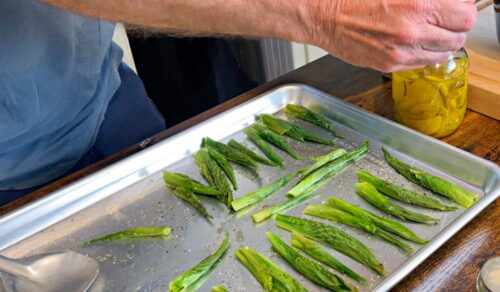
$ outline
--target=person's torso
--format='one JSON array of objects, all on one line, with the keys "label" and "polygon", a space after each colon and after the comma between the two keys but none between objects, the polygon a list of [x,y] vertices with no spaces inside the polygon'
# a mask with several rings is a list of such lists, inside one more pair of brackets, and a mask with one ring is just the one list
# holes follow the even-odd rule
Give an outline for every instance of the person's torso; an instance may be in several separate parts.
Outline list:
[{"label": "person's torso", "polygon": [[92,146],[98,127],[102,121],[107,104],[118,87],[120,82],[117,70],[121,57],[121,51],[111,40],[114,29],[114,24],[72,13],[35,0],[0,0],[0,189],[20,189],[35,186],[57,177],[72,167],[85,152]]}]

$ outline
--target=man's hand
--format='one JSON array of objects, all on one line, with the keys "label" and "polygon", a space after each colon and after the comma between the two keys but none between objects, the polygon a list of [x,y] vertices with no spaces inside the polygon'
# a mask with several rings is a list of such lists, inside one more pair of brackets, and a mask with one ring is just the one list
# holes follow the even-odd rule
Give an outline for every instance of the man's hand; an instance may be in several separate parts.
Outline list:
[{"label": "man's hand", "polygon": [[182,35],[239,35],[255,37],[275,37],[298,42],[317,45],[349,63],[388,72],[414,68],[433,63],[439,63],[447,59],[452,51],[459,49],[465,43],[465,32],[471,29],[476,20],[477,12],[474,5],[455,0],[208,0],[42,0],[45,2],[80,13],[114,21],[118,21]]},{"label": "man's hand", "polygon": [[443,62],[449,57],[451,51],[455,51],[462,47],[466,38],[465,32],[471,29],[475,23],[477,15],[477,11],[474,5],[456,0],[336,0],[324,1],[320,0],[311,5],[309,14],[316,24],[309,29],[309,38],[306,42],[311,42],[325,49],[334,55],[350,63],[361,66],[369,67],[386,72],[391,72],[420,67],[424,65]]}]

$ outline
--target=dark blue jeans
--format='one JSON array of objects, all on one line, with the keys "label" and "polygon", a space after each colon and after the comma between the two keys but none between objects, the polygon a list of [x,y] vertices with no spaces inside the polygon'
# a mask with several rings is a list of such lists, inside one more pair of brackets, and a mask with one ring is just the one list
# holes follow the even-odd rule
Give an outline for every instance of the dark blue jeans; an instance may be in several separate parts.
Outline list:
[{"label": "dark blue jeans", "polygon": [[[105,115],[104,121],[99,130],[95,144],[77,164],[63,176],[65,176],[124,149],[149,137],[165,129],[165,123],[164,119],[150,99],[149,99],[142,83],[138,76],[126,65],[122,63],[119,68],[121,80],[121,85],[111,100]],[[44,186],[40,185],[32,188],[22,190],[0,191],[0,205],[6,204]]]}]

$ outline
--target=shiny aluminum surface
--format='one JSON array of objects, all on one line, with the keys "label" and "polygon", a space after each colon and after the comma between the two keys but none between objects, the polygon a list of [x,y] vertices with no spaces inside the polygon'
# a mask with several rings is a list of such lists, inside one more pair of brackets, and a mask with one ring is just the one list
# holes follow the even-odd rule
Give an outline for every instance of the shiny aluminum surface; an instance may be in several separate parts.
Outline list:
[{"label": "shiny aluminum surface", "polygon": [[[316,192],[322,196],[286,213],[290,215],[309,217],[301,214],[306,205],[319,203],[330,196],[336,196],[376,213],[382,214],[354,194],[355,171],[366,170],[400,185],[429,194],[429,192],[407,181],[385,163],[380,148],[383,144],[398,158],[480,194],[480,200],[469,209],[460,208],[453,212],[440,212],[401,204],[408,208],[440,219],[439,224],[433,226],[411,223],[403,223],[421,237],[433,240],[424,246],[410,243],[416,253],[410,258],[399,249],[367,234],[339,224],[331,223],[359,239],[371,248],[390,273],[386,278],[378,277],[367,268],[334,250],[326,249],[342,262],[371,281],[371,286],[361,286],[352,282],[362,291],[386,291],[398,282],[497,197],[500,192],[500,170],[495,164],[358,108],[304,85],[287,85],[253,99],[165,140],[23,208],[0,218],[0,247],[2,255],[17,258],[48,251],[73,250],[90,256],[98,260],[101,266],[100,274],[91,291],[166,291],[170,280],[197,263],[217,248],[227,230],[231,233],[231,250],[199,291],[209,291],[213,285],[221,284],[233,291],[262,291],[254,277],[234,258],[234,251],[241,246],[249,246],[263,253],[301,282],[309,291],[325,291],[297,273],[278,256],[273,253],[265,236],[265,231],[274,231],[288,243],[291,234],[276,228],[274,221],[255,226],[248,217],[254,212],[286,199],[285,193],[297,179],[248,214],[229,214],[223,205],[202,197],[202,201],[214,218],[210,224],[192,208],[165,189],[161,176],[161,169],[183,173],[201,180],[199,172],[191,156],[199,147],[201,138],[206,136],[227,142],[231,137],[255,150],[254,146],[242,135],[242,129],[253,123],[256,113],[277,113],[287,103],[301,104],[324,114],[333,120],[338,131],[347,137],[344,141],[336,139],[338,146],[350,150],[368,140],[371,144],[369,155],[355,164]],[[332,147],[290,140],[292,148],[304,159],[297,161],[280,151],[286,165],[283,170],[262,165],[258,177],[239,165],[235,167],[240,188],[234,194],[235,199],[311,163],[308,157],[321,155],[330,152]],[[172,227],[172,236],[166,240],[146,240],[129,243],[102,243],[83,248],[78,245],[89,239],[127,228],[154,224]],[[299,125],[323,137],[335,138],[322,129],[299,120],[293,120]],[[453,204],[448,200],[432,195],[447,204]]]}]

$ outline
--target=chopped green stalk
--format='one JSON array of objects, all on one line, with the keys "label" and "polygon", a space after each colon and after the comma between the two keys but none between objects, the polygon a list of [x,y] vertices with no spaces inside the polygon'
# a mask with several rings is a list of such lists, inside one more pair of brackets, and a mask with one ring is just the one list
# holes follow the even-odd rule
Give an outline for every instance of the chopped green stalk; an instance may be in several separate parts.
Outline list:
[{"label": "chopped green stalk", "polygon": [[327,206],[321,205],[309,205],[304,209],[303,213],[309,215],[325,219],[332,221],[341,223],[360,229],[373,234],[376,232],[377,228],[372,222],[363,219],[352,215],[344,211]]},{"label": "chopped green stalk", "polygon": [[306,177],[307,176],[324,165],[342,156],[348,152],[343,149],[337,149],[325,155],[318,157],[314,159],[316,162],[310,166],[303,172],[302,177]]},{"label": "chopped green stalk", "polygon": [[146,227],[140,227],[123,230],[115,233],[110,234],[94,239],[85,242],[80,245],[83,247],[98,242],[119,240],[122,239],[128,239],[146,237],[165,237],[171,234],[171,228],[164,226],[148,226]]},{"label": "chopped green stalk", "polygon": [[326,176],[334,171],[338,171],[336,175],[360,158],[369,150],[369,143],[365,142],[363,145],[352,151],[339,157],[313,172],[308,176],[304,178],[295,186],[291,190],[287,192],[288,195],[293,196],[297,196],[303,193],[316,183],[322,180]]},{"label": "chopped green stalk", "polygon": [[398,159],[394,157],[384,148],[382,148],[387,162],[397,171],[411,181],[438,194],[439,194],[448,198],[464,207],[469,208],[478,200],[478,195],[453,184],[446,180],[432,175],[421,170],[410,166]]},{"label": "chopped green stalk", "polygon": [[231,182],[235,191],[236,190],[238,189],[238,185],[235,176],[234,171],[232,167],[227,160],[224,155],[223,155],[218,151],[214,148],[208,145],[207,145],[206,149],[207,148],[210,154],[210,155],[217,163],[227,176]]},{"label": "chopped green stalk", "polygon": [[202,146],[208,145],[212,147],[227,158],[227,159],[246,166],[253,168],[258,172],[259,167],[252,159],[243,153],[218,141],[215,141],[207,137],[202,139]]},{"label": "chopped green stalk", "polygon": [[292,138],[302,142],[309,141],[323,144],[331,146],[335,146],[334,142],[317,136],[306,130],[298,126],[269,114],[263,114],[259,117],[269,129],[280,135],[286,135]]},{"label": "chopped green stalk", "polygon": [[232,201],[232,191],[230,186],[226,178],[224,171],[222,169],[212,157],[207,149],[208,148],[201,148],[197,154],[201,156],[208,168],[214,180],[215,185],[220,192],[221,190],[222,196],[219,197],[222,202],[229,208]]},{"label": "chopped green stalk", "polygon": [[288,104],[284,110],[285,114],[300,119],[310,122],[329,131],[331,134],[339,138],[344,139],[344,137],[335,131],[332,123],[327,119],[323,116],[312,111],[300,105]]},{"label": "chopped green stalk", "polygon": [[300,174],[302,170],[299,170],[272,183],[262,188],[248,194],[244,196],[233,201],[231,205],[234,211],[238,211],[253,204],[255,204],[263,200],[280,189],[293,179],[299,174]]},{"label": "chopped green stalk", "polygon": [[391,243],[407,251],[410,255],[413,253],[413,249],[405,243],[392,236],[385,231],[383,229],[379,228],[370,221],[353,215],[344,211],[329,206],[319,205],[310,205],[302,212],[305,214],[314,216],[332,221],[337,222],[357,228],[369,233],[374,234]]},{"label": "chopped green stalk", "polygon": [[370,173],[366,171],[360,171],[356,173],[358,177],[361,181],[365,181],[370,183],[380,192],[386,195],[403,202],[415,205],[438,210],[445,211],[451,211],[457,209],[457,207],[447,206],[438,201],[434,199],[419,193],[414,192],[400,187],[389,182],[376,177]]},{"label": "chopped green stalk", "polygon": [[193,156],[195,162],[198,166],[202,175],[209,184],[211,186],[216,187],[216,185],[212,174],[205,159],[200,151],[197,151]]},{"label": "chopped green stalk", "polygon": [[200,262],[196,265],[169,283],[169,292],[176,292],[193,291],[193,286],[198,286],[200,285],[199,281],[207,279],[204,276],[214,269],[216,265],[221,259],[229,247],[229,233],[226,233],[225,238],[217,250],[217,251],[207,257]]},{"label": "chopped green stalk", "polygon": [[271,147],[254,129],[250,128],[248,128],[243,131],[251,141],[255,143],[258,148],[272,161],[280,166],[282,166],[284,162],[284,161]]},{"label": "chopped green stalk", "polygon": [[212,187],[203,185],[192,179],[188,178],[184,175],[175,174],[167,171],[163,171],[163,178],[166,184],[172,187],[182,187],[197,194],[212,195],[218,196],[222,194],[219,190]]},{"label": "chopped green stalk", "polygon": [[309,238],[323,243],[343,253],[357,261],[369,267],[380,274],[386,274],[383,266],[377,259],[373,253],[363,243],[341,230],[330,225],[315,221],[286,215],[278,214],[276,217],[276,222],[278,227],[285,229],[291,232],[295,231]]},{"label": "chopped green stalk", "polygon": [[208,219],[210,219],[214,217],[208,213],[208,212],[200,200],[197,195],[184,188],[180,187],[179,187],[171,189],[173,190],[174,195],[190,204],[196,209],[205,217]]},{"label": "chopped green stalk", "polygon": [[291,242],[293,246],[301,250],[310,256],[328,266],[336,270],[341,273],[346,275],[355,280],[359,282],[370,282],[351,270],[311,240],[300,234],[296,232],[292,232],[292,237]]},{"label": "chopped green stalk", "polygon": [[272,292],[307,292],[307,290],[296,280],[284,271],[263,255],[248,247],[243,247],[236,251],[235,254],[237,258],[253,275],[262,286],[265,291]]},{"label": "chopped green stalk", "polygon": [[391,232],[416,243],[423,244],[427,243],[429,240],[422,239],[416,235],[409,229],[403,225],[395,221],[385,218],[379,216],[342,200],[334,197],[329,197],[326,202],[327,205],[344,211],[364,219],[372,221],[376,226],[385,230]]},{"label": "chopped green stalk", "polygon": [[279,166],[278,164],[267,159],[257,154],[243,145],[232,139],[228,142],[229,146],[243,153],[255,161],[264,164],[275,167]]},{"label": "chopped green stalk", "polygon": [[305,257],[298,253],[284,242],[276,235],[270,232],[266,232],[266,236],[271,243],[275,251],[281,256],[296,270],[305,277],[318,285],[326,288],[332,291],[358,291],[355,287],[347,283],[343,279],[332,273],[326,268],[320,264]]},{"label": "chopped green stalk", "polygon": [[303,193],[310,193],[314,192],[320,188],[338,175],[344,170],[346,169],[348,165],[345,165],[344,167],[337,169],[329,173],[325,176],[319,181],[315,183],[304,191]]},{"label": "chopped green stalk", "polygon": [[217,285],[213,287],[211,291],[212,292],[229,292],[229,290],[228,290],[224,287],[220,285]]},{"label": "chopped green stalk", "polygon": [[439,219],[434,218],[408,210],[392,202],[378,192],[374,186],[367,182],[356,183],[355,187],[356,193],[368,202],[380,210],[385,212],[398,218],[404,221],[410,220],[415,222],[424,223],[436,223]]},{"label": "chopped green stalk", "polygon": [[260,124],[253,124],[252,129],[256,130],[261,137],[268,142],[279,148],[287,153],[295,159],[297,160],[301,160],[302,158],[297,155],[289,145],[287,141],[280,136],[274,132],[265,127]]},{"label": "chopped green stalk", "polygon": [[251,216],[253,222],[258,223],[274,215],[285,212],[291,209],[296,207],[305,202],[316,197],[318,197],[310,193],[306,193],[296,197],[295,197],[266,209],[260,211],[252,215]]}]

